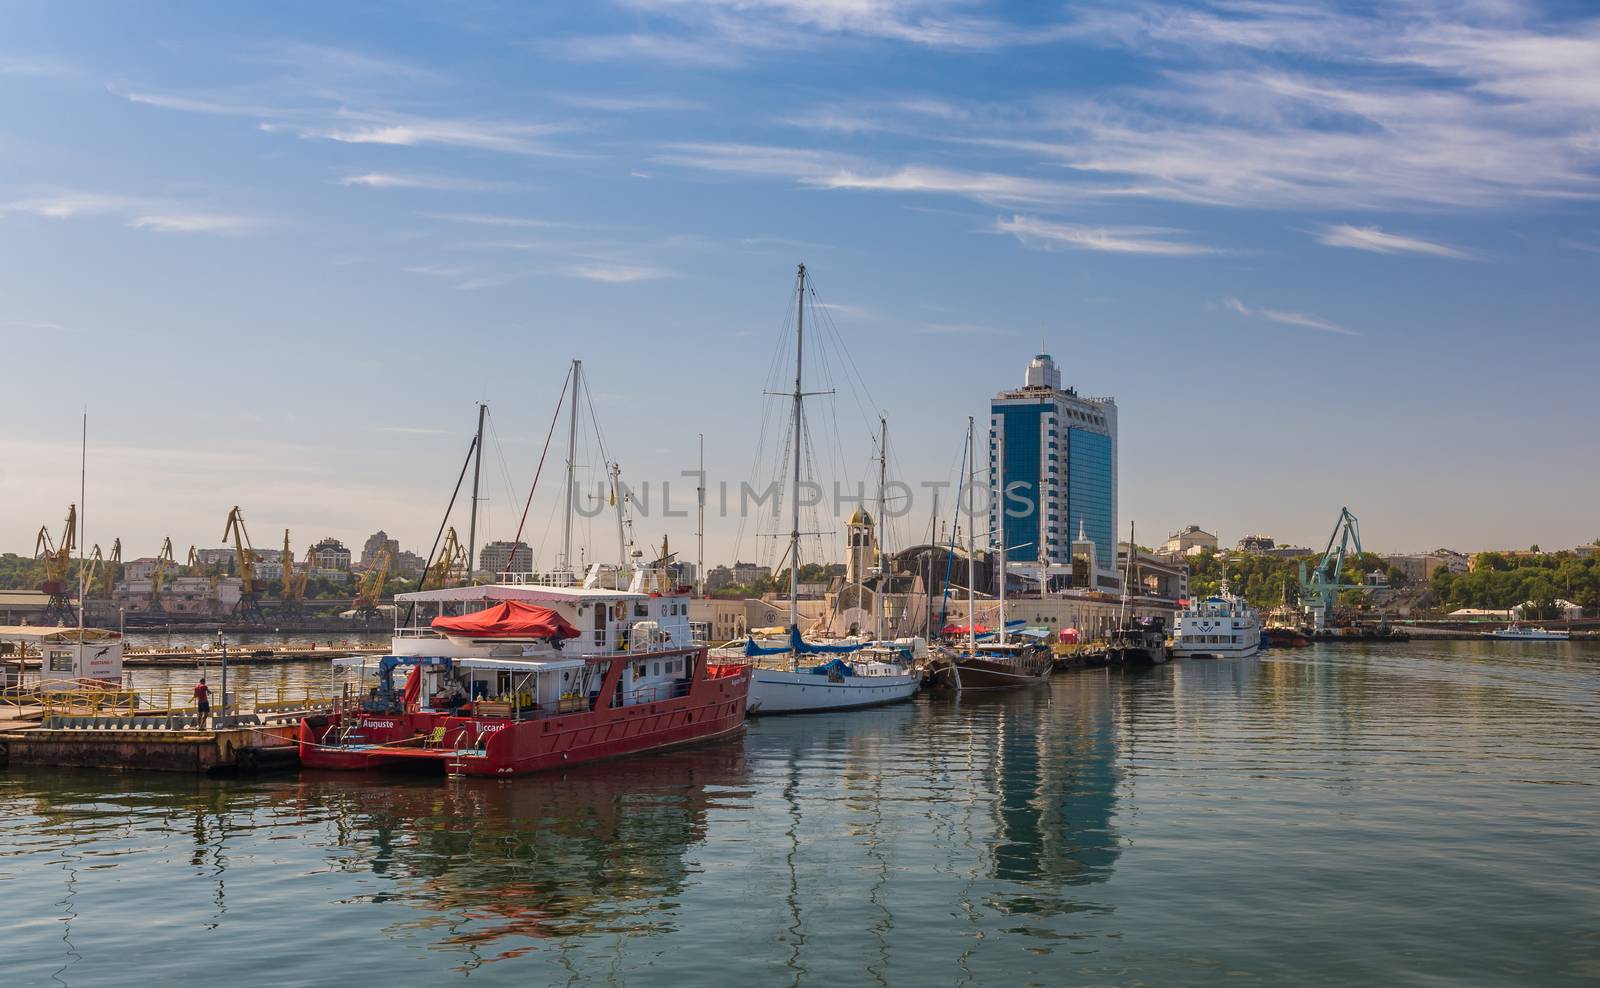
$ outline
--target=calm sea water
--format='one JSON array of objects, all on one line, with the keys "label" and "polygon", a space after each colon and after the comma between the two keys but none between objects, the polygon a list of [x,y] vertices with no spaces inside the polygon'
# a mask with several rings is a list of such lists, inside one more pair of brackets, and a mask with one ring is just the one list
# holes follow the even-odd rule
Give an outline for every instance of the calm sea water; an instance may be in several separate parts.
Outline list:
[{"label": "calm sea water", "polygon": [[1407,646],[1314,648],[1254,660],[1182,663],[1140,674],[1080,672],[1028,693],[754,723],[742,739],[511,783],[309,773],[228,781],[154,775],[12,770],[0,775],[0,894],[4,984],[108,986],[194,980],[226,985],[506,983],[510,984],[793,985],[1600,984],[1600,646],[1446,643]]}]

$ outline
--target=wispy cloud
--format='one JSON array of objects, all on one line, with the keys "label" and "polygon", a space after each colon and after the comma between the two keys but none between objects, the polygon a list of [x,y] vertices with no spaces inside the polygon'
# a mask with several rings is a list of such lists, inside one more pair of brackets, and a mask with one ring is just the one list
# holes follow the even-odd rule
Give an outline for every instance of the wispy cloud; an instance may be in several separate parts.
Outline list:
[{"label": "wispy cloud", "polygon": [[337,184],[378,189],[434,190],[439,191],[487,191],[507,188],[505,183],[433,175],[403,174],[379,172],[370,172],[345,176],[339,179]]},{"label": "wispy cloud", "polygon": [[1245,317],[1262,319],[1280,324],[1323,332],[1349,336],[1357,336],[1361,334],[1327,320],[1301,313],[1278,309],[1250,307],[1236,298],[1230,297],[1221,300],[1224,306]]},{"label": "wispy cloud", "polygon": [[1163,228],[1124,226],[1084,226],[1050,222],[1019,215],[996,219],[994,229],[999,232],[1011,234],[1026,246],[1042,249],[1076,249],[1115,253],[1179,257],[1206,255],[1218,253],[1216,248],[1172,239],[1170,235],[1180,231]]},{"label": "wispy cloud", "polygon": [[557,221],[511,215],[449,212],[439,213],[423,213],[428,218],[437,220],[483,226],[517,228],[548,228],[568,225]]},{"label": "wispy cloud", "polygon": [[1477,256],[1467,251],[1418,238],[1385,232],[1377,227],[1361,227],[1345,224],[1326,226],[1317,238],[1323,245],[1355,249],[1383,254],[1396,254],[1407,253],[1467,260],[1476,260]]},{"label": "wispy cloud", "polygon": [[283,108],[260,103],[242,102],[233,102],[210,96],[199,96],[179,94],[143,92],[121,90],[114,86],[108,86],[108,91],[132,103],[183,112],[222,116],[275,117],[293,112]]},{"label": "wispy cloud", "polygon": [[541,47],[576,61],[592,62],[645,61],[690,68],[730,68],[742,64],[744,60],[739,52],[727,44],[681,37],[634,33],[629,34],[567,37]]},{"label": "wispy cloud", "polygon": [[259,126],[269,132],[290,131],[305,139],[319,139],[343,143],[401,146],[450,146],[525,155],[563,156],[569,153],[548,144],[543,139],[567,129],[566,125],[472,118],[427,117],[385,112],[340,110],[329,124],[304,125],[264,122]]},{"label": "wispy cloud", "polygon": [[204,233],[228,235],[240,235],[258,232],[272,225],[272,221],[263,217],[220,212],[192,205],[164,200],[111,194],[68,190],[41,194],[17,200],[0,207],[0,213],[19,213],[54,219],[105,216],[119,217],[131,228],[167,233]]},{"label": "wispy cloud", "polygon": [[639,95],[626,96],[570,95],[561,98],[563,102],[575,107],[606,112],[626,113],[635,112],[676,112],[702,109],[705,105],[698,101],[676,97]]},{"label": "wispy cloud", "polygon": [[671,272],[651,267],[597,262],[573,265],[563,269],[562,273],[574,278],[609,283],[627,283],[671,277]]},{"label": "wispy cloud", "polygon": [[63,78],[75,74],[74,68],[68,63],[51,58],[36,56],[0,56],[0,76],[23,76]]}]

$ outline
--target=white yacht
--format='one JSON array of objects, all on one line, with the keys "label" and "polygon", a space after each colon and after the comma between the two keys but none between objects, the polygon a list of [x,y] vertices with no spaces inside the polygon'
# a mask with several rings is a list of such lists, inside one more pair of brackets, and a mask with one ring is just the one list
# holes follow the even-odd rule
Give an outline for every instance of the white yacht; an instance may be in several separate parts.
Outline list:
[{"label": "white yacht", "polygon": [[1244,599],[1232,593],[1225,578],[1217,595],[1193,601],[1179,615],[1173,637],[1172,651],[1173,657],[1208,658],[1246,657],[1255,655],[1260,648],[1261,625],[1258,615]]},{"label": "white yacht", "polygon": [[1570,634],[1566,631],[1553,631],[1543,628],[1524,627],[1516,622],[1505,628],[1483,633],[1485,638],[1500,640],[1529,641],[1570,641]]}]

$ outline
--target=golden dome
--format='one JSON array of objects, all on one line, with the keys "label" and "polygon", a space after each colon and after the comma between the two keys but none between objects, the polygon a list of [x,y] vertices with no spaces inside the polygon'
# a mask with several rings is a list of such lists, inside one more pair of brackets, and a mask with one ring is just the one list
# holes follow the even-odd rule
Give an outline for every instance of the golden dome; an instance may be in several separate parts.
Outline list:
[{"label": "golden dome", "polygon": [[871,516],[862,508],[858,506],[848,520],[848,526],[870,526],[873,524]]}]

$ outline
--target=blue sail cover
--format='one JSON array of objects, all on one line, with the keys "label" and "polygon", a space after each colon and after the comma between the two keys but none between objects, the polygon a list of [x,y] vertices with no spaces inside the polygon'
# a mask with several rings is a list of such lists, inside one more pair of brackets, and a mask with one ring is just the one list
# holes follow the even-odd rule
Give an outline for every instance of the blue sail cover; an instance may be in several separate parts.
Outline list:
[{"label": "blue sail cover", "polygon": [[787,654],[791,652],[803,654],[844,654],[857,651],[866,646],[861,643],[826,645],[806,642],[796,627],[791,625],[790,630],[790,643],[786,646],[764,647],[757,645],[752,637],[747,640],[745,647],[745,656],[752,657],[764,655]]}]

